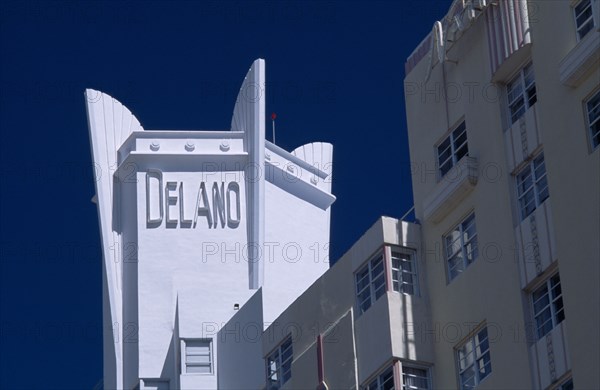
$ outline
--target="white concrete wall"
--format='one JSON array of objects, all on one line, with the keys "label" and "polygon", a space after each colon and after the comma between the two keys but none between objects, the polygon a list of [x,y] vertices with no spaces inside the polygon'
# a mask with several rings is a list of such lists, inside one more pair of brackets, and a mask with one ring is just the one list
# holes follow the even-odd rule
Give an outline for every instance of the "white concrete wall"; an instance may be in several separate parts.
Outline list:
[{"label": "white concrete wall", "polygon": [[322,210],[270,183],[266,185],[266,213],[265,222],[266,226],[265,243],[265,250],[263,295],[264,303],[264,319],[267,324],[273,322],[282,311],[286,309],[293,300],[300,295],[320,276],[329,268],[328,256],[329,252],[329,212]]},{"label": "white concrete wall", "polygon": [[263,313],[262,308],[263,302],[262,289],[258,289],[254,294],[240,310],[221,328],[216,339],[219,352],[218,388],[223,390],[258,389],[263,386],[265,379],[265,365],[262,353]]},{"label": "white concrete wall", "polygon": [[[184,338],[215,338],[218,328],[234,314],[234,304],[243,305],[252,293],[248,288],[248,263],[244,260],[242,250],[247,241],[247,223],[243,221],[235,228],[223,227],[209,228],[207,218],[198,217],[196,227],[182,227],[181,222],[167,227],[165,206],[165,220],[159,227],[146,227],[146,178],[144,173],[138,173],[138,199],[139,254],[138,277],[139,321],[140,377],[159,378],[166,364],[171,364],[165,361],[173,333],[175,317],[175,301],[179,303],[179,337]],[[194,213],[196,195],[202,179],[202,172],[166,172],[162,173],[165,187],[167,182],[184,183],[184,215],[189,219]],[[217,380],[214,375],[182,375],[181,387],[216,388]],[[246,214],[244,171],[232,171],[240,188],[242,219]],[[181,221],[178,204],[170,207],[175,219]],[[211,189],[213,182],[209,179],[205,185]],[[225,253],[226,249],[232,250],[231,254]],[[153,167],[161,167],[158,161]],[[225,189],[230,181],[225,181]],[[178,189],[172,192],[179,195]]]}]

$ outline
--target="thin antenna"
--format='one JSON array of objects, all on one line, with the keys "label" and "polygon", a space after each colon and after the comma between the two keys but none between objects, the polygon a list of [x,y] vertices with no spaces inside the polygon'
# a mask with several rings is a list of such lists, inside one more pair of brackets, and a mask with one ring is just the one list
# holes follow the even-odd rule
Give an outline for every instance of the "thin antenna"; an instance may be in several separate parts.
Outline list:
[{"label": "thin antenna", "polygon": [[273,140],[273,144],[276,144],[275,131],[275,120],[277,116],[276,113],[273,112],[271,115],[272,123],[272,128]]}]

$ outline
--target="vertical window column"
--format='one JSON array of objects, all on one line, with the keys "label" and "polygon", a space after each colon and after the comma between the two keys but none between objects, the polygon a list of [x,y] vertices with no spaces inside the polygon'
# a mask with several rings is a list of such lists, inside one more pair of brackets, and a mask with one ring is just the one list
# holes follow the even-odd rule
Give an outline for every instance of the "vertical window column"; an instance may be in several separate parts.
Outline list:
[{"label": "vertical window column", "polygon": [[460,161],[463,157],[468,155],[468,146],[466,128],[466,124],[464,120],[437,146],[437,155],[440,177],[445,176],[448,171]]},{"label": "vertical window column", "polygon": [[384,255],[383,251],[382,251],[356,272],[355,276],[355,280],[357,303],[357,308],[360,314],[364,313],[374,302],[386,292],[386,277]]},{"label": "vertical window column", "polygon": [[478,256],[478,244],[477,231],[475,221],[475,213],[471,213],[449,233],[444,236],[445,249],[447,258],[448,276],[448,280],[451,281],[462,272],[471,264],[475,261]]},{"label": "vertical window column", "polygon": [[532,293],[532,300],[533,310],[536,327],[537,337],[541,338],[551,331],[555,327],[565,319],[563,306],[562,293],[559,274],[557,273],[546,281]]},{"label": "vertical window column", "polygon": [[517,175],[517,194],[521,217],[521,221],[527,217],[549,197],[549,194],[544,157],[543,153],[541,153],[522,169]]},{"label": "vertical window column", "polygon": [[266,363],[267,367],[267,388],[270,390],[277,390],[292,377],[291,367],[293,358],[292,340],[290,335],[267,357]]},{"label": "vertical window column", "polygon": [[590,139],[591,149],[594,150],[600,145],[600,89],[590,98],[585,102],[586,113],[587,118],[586,118],[589,131],[589,135]]},{"label": "vertical window column", "polygon": [[457,356],[459,373],[459,377],[461,389],[466,390],[475,388],[482,380],[491,374],[492,370],[487,327],[484,327],[473,336],[467,339],[457,350]]},{"label": "vertical window column", "polygon": [[414,254],[404,253],[398,249],[394,248],[390,248],[390,258],[392,281],[392,290],[398,292],[408,295],[418,295],[418,280],[416,260]]},{"label": "vertical window column", "polygon": [[589,32],[593,30],[595,24],[594,21],[593,8],[591,0],[582,0],[574,6],[573,10],[575,19],[577,35],[578,40],[583,39]]},{"label": "vertical window column", "polygon": [[508,101],[508,107],[510,122],[512,124],[516,122],[526,111],[536,103],[537,99],[535,80],[532,64],[528,63],[506,86],[506,93]]}]

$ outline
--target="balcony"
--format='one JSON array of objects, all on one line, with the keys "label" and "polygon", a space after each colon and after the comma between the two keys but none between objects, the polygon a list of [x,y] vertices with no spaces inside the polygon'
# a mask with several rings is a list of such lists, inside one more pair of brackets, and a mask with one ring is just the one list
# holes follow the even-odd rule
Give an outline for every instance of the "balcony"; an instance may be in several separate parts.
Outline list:
[{"label": "balcony", "polygon": [[434,189],[428,197],[426,197],[423,203],[424,207],[424,219],[434,223],[438,223],[461,201],[471,192],[477,183],[478,179],[477,158],[467,156],[461,159],[436,185]]},{"label": "balcony", "polygon": [[600,65],[600,32],[597,28],[580,41],[565,57],[560,64],[559,76],[562,84],[573,87],[577,86],[595,69]]}]

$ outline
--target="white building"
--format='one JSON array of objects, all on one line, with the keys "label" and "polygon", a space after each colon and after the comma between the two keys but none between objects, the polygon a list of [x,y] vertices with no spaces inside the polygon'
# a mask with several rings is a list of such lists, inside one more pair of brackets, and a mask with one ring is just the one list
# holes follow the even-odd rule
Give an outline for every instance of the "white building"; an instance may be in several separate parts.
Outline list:
[{"label": "white building", "polygon": [[[331,194],[332,146],[326,143],[310,143],[288,152],[267,141],[265,137],[265,63],[259,59],[254,62],[242,84],[233,113],[231,128],[226,131],[145,130],[133,114],[115,99],[103,93],[89,89],[85,92],[93,157],[96,170],[96,195],[101,231],[104,262],[103,286],[104,326],[104,388],[145,389],[185,388],[190,389],[261,388],[264,382],[262,351],[259,343],[220,343],[242,331],[246,341],[251,331],[258,334],[329,267],[328,254],[330,207],[336,198]],[[236,334],[222,327],[243,306],[247,325]]]},{"label": "white building", "polygon": [[424,257],[433,324],[471,323],[489,332],[489,356],[479,351],[461,359],[472,338],[468,335],[455,339],[443,339],[435,345],[431,371],[434,387],[568,389],[600,389],[600,335],[597,328],[600,321],[600,15],[599,0],[543,1],[508,0],[452,2],[447,14],[406,60],[405,96],[411,159],[419,165],[412,177],[415,213],[421,224],[422,240],[431,251]]}]

